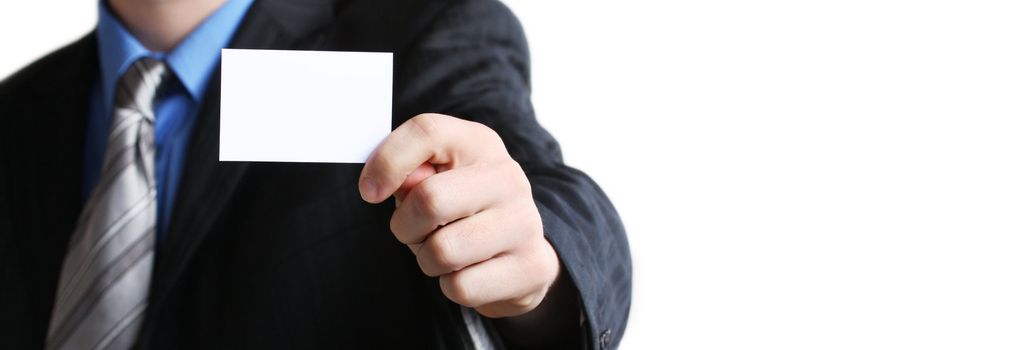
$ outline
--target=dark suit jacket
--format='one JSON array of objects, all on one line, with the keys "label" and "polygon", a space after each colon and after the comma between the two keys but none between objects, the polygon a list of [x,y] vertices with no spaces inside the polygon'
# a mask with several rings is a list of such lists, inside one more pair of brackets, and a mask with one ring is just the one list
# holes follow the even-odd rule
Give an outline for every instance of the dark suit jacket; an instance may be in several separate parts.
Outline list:
[{"label": "dark suit jacket", "polygon": [[[219,80],[216,75],[209,86],[190,147],[185,170],[166,240],[159,245],[146,318],[140,341],[143,348],[303,348],[471,348],[459,308],[440,293],[436,280],[422,275],[411,252],[388,232],[393,202],[371,206],[360,199],[356,183],[362,165],[218,162]],[[583,335],[573,343],[589,349],[616,343],[623,333],[631,300],[631,263],[623,225],[605,195],[586,175],[563,164],[558,144],[537,124],[529,98],[529,58],[520,24],[502,4],[491,0],[427,1],[391,0],[260,0],[249,11],[230,47],[395,52],[394,125],[422,112],[438,112],[481,122],[496,130],[529,177],[546,233],[578,289],[584,312]],[[90,93],[99,74],[94,32],[36,62],[0,83],[0,349],[41,348],[45,337],[66,244],[81,210],[82,146]]]}]

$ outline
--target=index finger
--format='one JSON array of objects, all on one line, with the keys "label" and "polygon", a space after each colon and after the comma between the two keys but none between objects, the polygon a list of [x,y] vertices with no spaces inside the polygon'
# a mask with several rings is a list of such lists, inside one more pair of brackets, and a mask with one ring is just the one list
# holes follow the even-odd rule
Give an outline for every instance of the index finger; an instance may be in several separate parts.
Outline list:
[{"label": "index finger", "polygon": [[440,114],[426,113],[412,118],[397,128],[383,140],[366,161],[359,180],[359,191],[364,200],[371,203],[379,203],[392,195],[413,171],[425,162],[436,165],[436,169],[445,168],[453,168],[460,164],[468,164],[484,157],[497,147],[505,149],[495,132],[481,124]]}]

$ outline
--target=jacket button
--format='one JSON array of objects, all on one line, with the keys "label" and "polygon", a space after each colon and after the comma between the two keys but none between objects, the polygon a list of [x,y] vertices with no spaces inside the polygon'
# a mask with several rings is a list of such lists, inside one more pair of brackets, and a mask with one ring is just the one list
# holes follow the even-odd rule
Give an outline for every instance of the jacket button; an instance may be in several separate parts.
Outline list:
[{"label": "jacket button", "polygon": [[611,330],[607,329],[601,333],[599,337],[599,344],[601,349],[607,349],[611,341]]}]

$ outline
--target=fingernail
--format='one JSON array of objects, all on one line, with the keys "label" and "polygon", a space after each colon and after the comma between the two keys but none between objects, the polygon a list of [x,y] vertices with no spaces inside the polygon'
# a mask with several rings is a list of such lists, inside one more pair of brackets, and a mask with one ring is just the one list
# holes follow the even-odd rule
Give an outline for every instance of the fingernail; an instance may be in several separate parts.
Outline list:
[{"label": "fingernail", "polygon": [[378,197],[379,190],[377,185],[375,181],[371,178],[366,177],[364,180],[363,199],[370,202],[374,199]]}]

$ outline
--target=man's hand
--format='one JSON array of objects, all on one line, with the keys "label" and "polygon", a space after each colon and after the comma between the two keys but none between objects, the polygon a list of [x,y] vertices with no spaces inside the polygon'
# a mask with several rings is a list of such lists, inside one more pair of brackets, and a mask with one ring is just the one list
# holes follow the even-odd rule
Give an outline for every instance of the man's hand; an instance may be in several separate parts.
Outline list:
[{"label": "man's hand", "polygon": [[393,131],[378,147],[366,162],[359,181],[359,189],[364,201],[377,204],[394,195],[397,205],[390,223],[391,230],[399,241],[406,244],[414,252],[421,270],[427,275],[440,278],[441,289],[448,298],[461,305],[474,308],[486,317],[505,317],[523,314],[538,306],[560,273],[560,264],[555,251],[544,237],[540,216],[533,201],[530,184],[520,166],[510,157],[498,135],[485,125],[438,114],[422,114],[411,119]]}]

